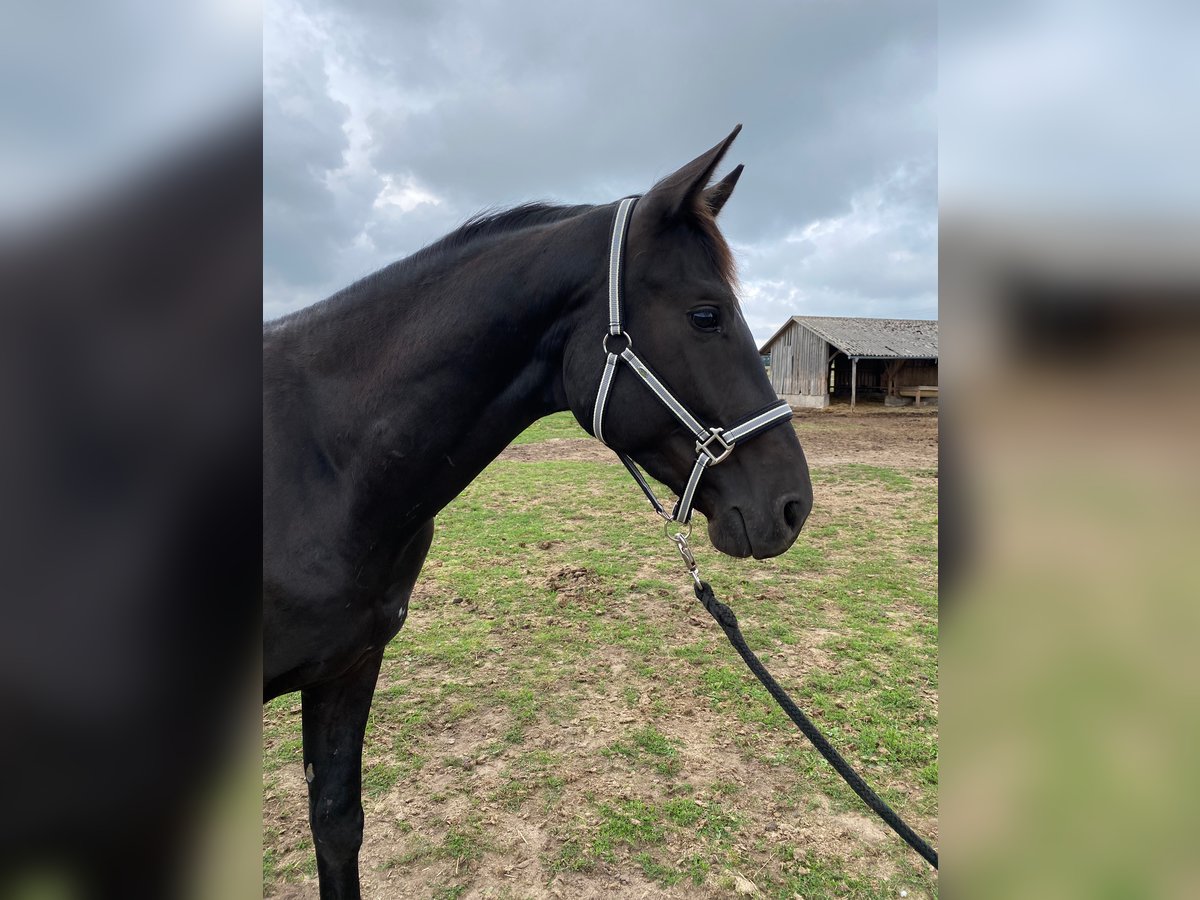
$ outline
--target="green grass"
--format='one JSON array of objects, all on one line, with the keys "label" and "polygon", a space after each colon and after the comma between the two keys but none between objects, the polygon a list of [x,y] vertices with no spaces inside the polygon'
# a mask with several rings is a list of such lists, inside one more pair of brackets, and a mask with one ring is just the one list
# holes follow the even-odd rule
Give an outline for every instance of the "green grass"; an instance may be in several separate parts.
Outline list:
[{"label": "green grass", "polygon": [[591,437],[578,424],[570,412],[561,412],[546,417],[537,421],[511,442],[515,445],[519,445],[533,443],[550,439],[587,439]]},{"label": "green grass", "polygon": [[[619,873],[678,890],[717,889],[738,871],[773,898],[936,896],[938,882],[898,840],[870,850],[847,839],[844,853],[817,852],[808,842],[763,832],[768,822],[820,821],[826,810],[869,815],[748,672],[691,594],[685,571],[622,466],[605,462],[498,460],[439,516],[434,544],[406,628],[388,647],[368,727],[362,794],[371,835],[395,834],[395,851],[364,867],[412,877],[443,871],[417,893],[455,898],[478,889],[485,858],[514,859],[532,852],[505,823],[534,822],[548,836],[538,852],[548,877],[560,871],[607,884]],[[816,508],[797,545],[781,557],[767,561],[733,560],[713,552],[698,515],[692,541],[703,575],[735,610],[749,643],[801,706],[901,814],[933,822],[937,813],[937,472],[851,464],[814,469]],[[263,888],[312,877],[312,847],[284,834],[307,834],[298,697],[290,694],[264,707],[264,813],[275,818],[264,833]],[[536,422],[517,442],[586,437],[567,413]],[[692,719],[710,723],[703,755],[686,737]],[[725,776],[731,771],[754,772],[747,782]]]},{"label": "green grass", "polygon": [[396,782],[401,772],[401,767],[386,763],[377,763],[366,770],[363,775],[362,788],[365,797],[378,797],[388,792]]},{"label": "green grass", "polygon": [[672,775],[678,773],[680,767],[677,743],[650,726],[631,733],[627,740],[616,742],[603,752],[607,756],[623,756],[631,760],[637,760],[649,765],[656,771],[665,775]]},{"label": "green grass", "polygon": [[540,795],[544,802],[543,809],[550,808],[559,800],[566,781],[559,770],[562,761],[559,754],[543,750],[533,750],[520,755],[503,773],[504,783],[492,794],[492,799],[500,803],[507,811],[519,811],[529,799]]},{"label": "green grass", "polygon": [[640,800],[628,800],[613,804],[601,804],[599,808],[600,823],[591,845],[593,855],[608,862],[616,861],[615,849],[619,846],[635,849],[650,845],[661,844],[665,839],[665,831],[658,822],[659,816],[657,810]]},{"label": "green grass", "polygon": [[878,482],[892,490],[901,491],[911,489],[913,484],[909,476],[888,468],[847,462],[826,473],[818,473],[813,480],[815,484]]},{"label": "green grass", "polygon": [[[705,881],[713,860],[726,860],[734,857],[733,845],[741,827],[740,819],[717,803],[687,798],[657,804],[638,799],[593,803],[594,822],[571,833],[562,843],[558,855],[548,860],[548,867],[554,871],[591,871],[600,865],[618,863],[623,857],[632,860],[646,877],[665,886],[671,886],[687,879],[697,886]],[[691,840],[700,851],[680,856],[669,851],[669,844],[679,840]]]},{"label": "green grass", "polygon": [[464,828],[452,827],[448,832],[444,840],[439,854],[442,858],[460,863],[467,862],[475,862],[482,858],[487,846],[479,826]]}]

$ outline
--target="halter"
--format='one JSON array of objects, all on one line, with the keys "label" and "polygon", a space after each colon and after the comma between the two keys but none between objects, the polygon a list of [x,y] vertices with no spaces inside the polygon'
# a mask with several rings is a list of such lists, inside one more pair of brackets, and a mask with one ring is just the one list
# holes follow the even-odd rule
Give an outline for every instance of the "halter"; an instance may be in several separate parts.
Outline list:
[{"label": "halter", "polygon": [[[729,428],[704,427],[633,351],[632,337],[622,329],[621,298],[622,265],[628,221],[638,198],[632,197],[621,200],[615,214],[610,246],[608,291],[609,307],[609,330],[603,339],[602,345],[607,357],[598,389],[593,416],[593,431],[597,439],[605,443],[602,427],[606,406],[619,361],[623,359],[663,404],[695,437],[696,460],[685,488],[671,513],[667,513],[633,460],[626,454],[614,450],[659,515],[669,523],[687,525],[690,521],[695,492],[705,470],[726,460],[738,445],[791,418],[792,412],[787,402],[780,400],[748,416]],[[610,340],[619,338],[624,341],[623,349],[610,348]]]}]

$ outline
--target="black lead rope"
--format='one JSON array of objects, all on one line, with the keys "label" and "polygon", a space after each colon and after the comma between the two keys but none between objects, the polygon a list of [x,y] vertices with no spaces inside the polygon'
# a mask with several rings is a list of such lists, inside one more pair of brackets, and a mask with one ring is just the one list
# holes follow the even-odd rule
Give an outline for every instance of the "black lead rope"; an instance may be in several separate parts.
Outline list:
[{"label": "black lead rope", "polygon": [[[722,462],[736,446],[792,418],[790,404],[780,399],[727,429],[703,426],[633,352],[632,340],[623,327],[621,290],[623,257],[628,223],[638,197],[623,198],[616,208],[610,242],[608,292],[610,329],[601,342],[606,356],[593,410],[593,434],[606,443],[603,428],[605,412],[619,361],[623,359],[659,399],[696,438],[694,467],[673,513],[669,515],[629,456],[617,453],[660,517],[666,520],[666,536],[675,544],[695,582],[696,594],[754,674],[816,748],[867,805],[936,869],[937,853],[921,838],[867,785],[774,680],[743,639],[733,612],[714,597],[711,587],[699,577],[696,562],[688,544],[691,514],[697,486],[705,470]],[[608,343],[611,337],[624,338],[624,350],[609,348]]]},{"label": "black lead rope", "polygon": [[759,681],[764,685],[780,706],[822,755],[863,801],[897,834],[936,870],[938,866],[938,854],[930,845],[913,831],[866,783],[842,756],[829,743],[815,725],[795,704],[787,693],[782,689],[747,645],[739,628],[736,617],[730,608],[715,598],[711,586],[706,582],[697,580],[694,590],[698,598],[721,627],[732,645]]}]

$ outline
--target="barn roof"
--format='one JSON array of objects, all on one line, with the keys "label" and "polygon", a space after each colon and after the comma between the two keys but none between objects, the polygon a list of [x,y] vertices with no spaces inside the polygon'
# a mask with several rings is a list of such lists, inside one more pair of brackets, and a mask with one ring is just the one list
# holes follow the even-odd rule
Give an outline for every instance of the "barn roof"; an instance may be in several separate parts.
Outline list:
[{"label": "barn roof", "polygon": [[793,316],[761,347],[764,353],[793,322],[808,329],[850,357],[938,359],[938,322],[934,320],[917,320],[839,317]]}]

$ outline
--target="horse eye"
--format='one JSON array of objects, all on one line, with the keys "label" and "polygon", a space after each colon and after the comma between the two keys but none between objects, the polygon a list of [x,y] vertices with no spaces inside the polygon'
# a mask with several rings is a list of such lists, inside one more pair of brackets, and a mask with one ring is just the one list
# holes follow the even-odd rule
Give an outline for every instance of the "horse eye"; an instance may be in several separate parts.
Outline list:
[{"label": "horse eye", "polygon": [[716,308],[706,307],[690,311],[688,315],[693,326],[703,331],[711,332],[717,330],[720,325],[720,313]]}]

